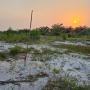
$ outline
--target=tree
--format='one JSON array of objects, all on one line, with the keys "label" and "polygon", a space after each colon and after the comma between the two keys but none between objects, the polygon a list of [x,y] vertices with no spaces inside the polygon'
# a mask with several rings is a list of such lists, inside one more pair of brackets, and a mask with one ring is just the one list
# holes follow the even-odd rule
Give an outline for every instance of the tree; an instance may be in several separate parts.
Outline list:
[{"label": "tree", "polygon": [[41,27],[39,28],[41,35],[48,35],[50,31],[50,28],[46,26]]},{"label": "tree", "polygon": [[63,25],[64,24],[56,24],[52,25],[51,31],[53,35],[61,35],[59,34],[65,30],[65,29]]}]

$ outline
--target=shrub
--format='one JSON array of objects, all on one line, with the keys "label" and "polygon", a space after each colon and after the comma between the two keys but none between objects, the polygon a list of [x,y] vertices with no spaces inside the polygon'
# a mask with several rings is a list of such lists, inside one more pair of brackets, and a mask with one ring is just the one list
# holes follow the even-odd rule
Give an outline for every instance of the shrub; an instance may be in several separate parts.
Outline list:
[{"label": "shrub", "polygon": [[10,55],[16,56],[14,55],[17,55],[19,53],[25,53],[26,51],[27,50],[19,46],[14,46],[16,47],[10,48],[10,53],[9,51]]}]

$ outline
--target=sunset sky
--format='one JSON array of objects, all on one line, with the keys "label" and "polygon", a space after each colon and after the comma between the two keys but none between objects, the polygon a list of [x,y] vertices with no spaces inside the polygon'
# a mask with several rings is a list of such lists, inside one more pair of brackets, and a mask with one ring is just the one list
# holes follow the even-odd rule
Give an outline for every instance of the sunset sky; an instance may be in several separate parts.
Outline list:
[{"label": "sunset sky", "polygon": [[30,15],[30,11],[33,9],[34,10],[33,19],[33,24],[32,26],[33,28],[41,26],[52,26],[50,25],[58,23],[62,23],[66,26],[72,26],[74,27],[79,25],[83,25],[90,26],[90,0],[0,0],[0,30],[4,30],[8,28],[9,27],[11,27],[15,29],[18,28],[29,28]]}]

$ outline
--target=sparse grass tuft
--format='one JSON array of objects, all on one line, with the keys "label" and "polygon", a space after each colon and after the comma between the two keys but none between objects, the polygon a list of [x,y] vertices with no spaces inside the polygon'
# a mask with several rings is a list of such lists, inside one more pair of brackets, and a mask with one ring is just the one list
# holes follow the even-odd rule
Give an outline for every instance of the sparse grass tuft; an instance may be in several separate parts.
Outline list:
[{"label": "sparse grass tuft", "polygon": [[76,52],[84,54],[88,55],[86,54],[90,54],[90,46],[89,45],[85,46],[77,45],[68,45],[62,44],[64,45],[56,45],[55,47],[63,48],[67,49],[71,52]]},{"label": "sparse grass tuft", "polygon": [[6,53],[2,52],[0,52],[0,59],[1,61],[5,59],[6,59],[7,55],[6,57]]},{"label": "sparse grass tuft", "polygon": [[55,68],[54,67],[53,72],[54,74],[58,74],[60,70]]},{"label": "sparse grass tuft", "polygon": [[77,85],[74,81],[71,80],[71,81],[66,80],[62,78],[58,78],[60,79],[53,80],[49,80],[47,84],[43,89],[44,90],[90,90],[90,85],[85,85],[81,86]]},{"label": "sparse grass tuft", "polygon": [[19,46],[14,46],[16,47],[10,48],[9,54],[13,56],[14,56],[20,53],[25,53],[27,50],[26,49]]}]

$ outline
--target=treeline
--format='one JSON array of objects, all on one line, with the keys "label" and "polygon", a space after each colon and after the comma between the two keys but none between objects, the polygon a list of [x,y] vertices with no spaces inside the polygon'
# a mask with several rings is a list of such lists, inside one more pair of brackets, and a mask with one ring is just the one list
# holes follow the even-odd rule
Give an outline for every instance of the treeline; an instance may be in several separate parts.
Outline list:
[{"label": "treeline", "polygon": [[[84,35],[90,35],[90,28],[85,26],[81,26],[74,28],[70,27],[66,27],[62,25],[64,24],[55,24],[51,26],[53,27],[49,28],[48,26],[45,26],[33,29],[34,31],[38,31],[41,35],[59,35],[63,33],[65,33],[68,34],[66,33],[73,35],[71,34]],[[10,27],[7,31],[0,31],[0,33],[13,33],[11,34],[16,33],[18,34],[19,33],[27,33],[31,30],[27,29],[24,29],[14,30]]]},{"label": "treeline", "polygon": [[86,37],[90,39],[90,28],[85,26],[81,26],[74,28],[70,27],[66,27],[62,25],[64,24],[54,24],[54,26],[53,24],[51,28],[50,28],[46,26],[41,27],[37,28],[34,29],[30,31],[29,29],[24,29],[14,30],[11,28],[10,28],[6,31],[0,31],[0,40],[4,40],[9,41],[7,40],[12,41],[16,41],[14,40],[19,41],[23,41],[21,40],[25,41],[31,39],[29,38],[34,39],[39,39],[41,35],[42,36],[60,36],[64,38],[64,39],[67,38],[73,38],[82,37]]}]

